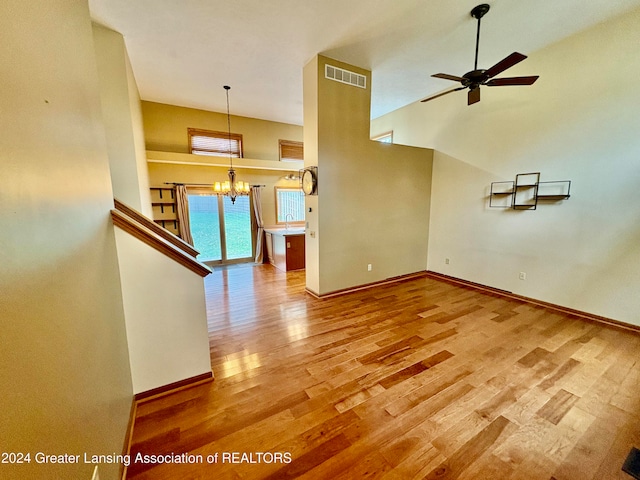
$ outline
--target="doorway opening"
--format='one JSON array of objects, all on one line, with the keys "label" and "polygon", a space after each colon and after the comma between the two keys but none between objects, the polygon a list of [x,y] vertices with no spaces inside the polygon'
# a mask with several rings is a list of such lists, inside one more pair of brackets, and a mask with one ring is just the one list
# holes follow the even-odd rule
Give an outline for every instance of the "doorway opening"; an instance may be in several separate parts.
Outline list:
[{"label": "doorway opening", "polygon": [[201,253],[197,257],[199,261],[209,264],[223,264],[247,262],[253,261],[254,254],[250,196],[238,196],[234,204],[229,197],[206,194],[190,195],[188,197],[191,232],[194,242],[194,247]]}]

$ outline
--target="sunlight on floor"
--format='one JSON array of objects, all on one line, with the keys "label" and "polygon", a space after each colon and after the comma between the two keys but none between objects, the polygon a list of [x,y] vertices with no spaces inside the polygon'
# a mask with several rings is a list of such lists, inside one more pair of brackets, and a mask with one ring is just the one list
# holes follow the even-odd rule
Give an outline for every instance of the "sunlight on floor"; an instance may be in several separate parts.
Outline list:
[{"label": "sunlight on floor", "polygon": [[219,378],[225,378],[263,366],[258,352],[253,354],[250,354],[236,358],[230,358],[221,364],[222,369],[223,371]]}]

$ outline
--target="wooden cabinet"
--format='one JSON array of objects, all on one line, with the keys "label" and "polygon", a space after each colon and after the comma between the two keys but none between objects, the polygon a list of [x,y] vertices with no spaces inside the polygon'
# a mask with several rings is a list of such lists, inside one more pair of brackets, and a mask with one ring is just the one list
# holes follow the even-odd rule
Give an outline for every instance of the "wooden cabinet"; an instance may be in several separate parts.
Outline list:
[{"label": "wooden cabinet", "polygon": [[273,249],[272,234],[269,232],[265,232],[265,241],[266,245],[267,257],[269,263],[275,266],[275,263],[273,255]]},{"label": "wooden cabinet", "polygon": [[294,234],[290,234],[271,232],[266,232],[267,250],[267,255],[270,263],[280,270],[287,271],[305,269],[305,237],[304,233]]}]

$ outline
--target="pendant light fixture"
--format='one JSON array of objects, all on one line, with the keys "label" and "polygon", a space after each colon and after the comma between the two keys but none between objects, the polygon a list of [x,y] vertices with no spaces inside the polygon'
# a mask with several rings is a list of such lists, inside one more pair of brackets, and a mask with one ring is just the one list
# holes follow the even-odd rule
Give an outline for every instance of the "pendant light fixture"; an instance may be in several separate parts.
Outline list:
[{"label": "pendant light fixture", "polygon": [[230,165],[228,172],[228,180],[224,182],[215,182],[213,188],[215,194],[229,196],[231,200],[232,204],[234,204],[237,196],[242,195],[249,195],[250,191],[250,183],[236,180],[236,174],[233,168],[233,163],[231,149],[231,131],[230,120],[229,97],[229,91],[231,87],[225,85],[224,88],[226,91],[228,131],[228,149]]}]

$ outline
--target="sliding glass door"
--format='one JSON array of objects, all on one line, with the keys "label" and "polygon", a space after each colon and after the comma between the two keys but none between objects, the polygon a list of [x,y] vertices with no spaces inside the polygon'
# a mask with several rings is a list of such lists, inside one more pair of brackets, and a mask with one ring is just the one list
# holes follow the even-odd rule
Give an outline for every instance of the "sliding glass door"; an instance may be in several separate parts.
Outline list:
[{"label": "sliding glass door", "polygon": [[189,195],[189,210],[192,236],[194,240],[194,246],[200,253],[198,260],[203,262],[214,263],[232,263],[253,260],[253,254],[250,200],[248,196],[238,196],[234,205],[228,196],[204,195]]},{"label": "sliding glass door", "polygon": [[218,198],[222,199],[223,211],[223,227],[226,249],[226,260],[230,260],[251,259],[253,250],[252,245],[251,218],[250,211],[250,201],[248,196],[239,196],[233,205],[229,197],[223,196]]}]

